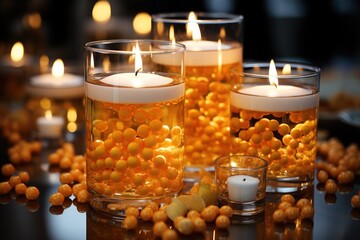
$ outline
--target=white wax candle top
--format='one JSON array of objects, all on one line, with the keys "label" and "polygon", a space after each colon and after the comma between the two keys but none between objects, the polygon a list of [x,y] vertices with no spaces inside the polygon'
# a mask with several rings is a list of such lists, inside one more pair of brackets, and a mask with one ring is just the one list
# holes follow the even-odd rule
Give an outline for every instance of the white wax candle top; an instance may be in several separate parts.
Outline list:
[{"label": "white wax candle top", "polygon": [[173,79],[155,74],[145,73],[138,73],[136,77],[134,73],[121,73],[112,75],[100,80],[102,82],[112,86],[103,86],[86,82],[85,88],[86,88],[87,95],[90,99],[107,102],[129,104],[139,104],[169,101],[181,98],[184,96],[185,87],[184,83],[174,85],[170,85],[173,81]]},{"label": "white wax candle top", "polygon": [[50,87],[57,88],[67,88],[78,87],[82,85],[83,85],[83,78],[80,76],[75,75],[71,74],[64,74],[63,76],[59,77],[54,76],[51,74],[42,74],[44,75],[39,75],[35,76],[30,79],[31,84],[36,87],[41,87],[52,88]]},{"label": "white wax candle top", "polygon": [[276,88],[275,86],[271,85],[261,85],[257,86],[247,87],[241,89],[237,92],[231,91],[230,96],[231,101],[231,105],[241,109],[253,110],[253,111],[276,112],[299,111],[304,110],[308,110],[317,107],[319,103],[319,94],[317,93],[313,94],[311,90],[294,86],[280,85]]},{"label": "white wax candle top", "polygon": [[54,116],[52,117],[40,117],[37,119],[37,123],[38,131],[40,137],[51,138],[56,138],[61,137],[62,133],[62,129],[64,124],[64,119],[60,117]]},{"label": "white wax candle top", "polygon": [[100,80],[104,83],[115,86],[132,87],[138,88],[145,87],[150,87],[161,86],[169,84],[173,81],[171,78],[166,77],[155,74],[147,73],[143,73],[139,72],[136,76],[135,73],[124,73],[114,74],[109,76],[102,79]]},{"label": "white wax candle top", "polygon": [[260,96],[273,97],[284,97],[297,96],[301,96],[311,94],[311,90],[293,86],[285,85],[279,85],[276,87],[273,85],[260,85],[258,86],[257,86],[246,88],[241,89],[239,92],[243,94],[247,94]]},{"label": "white wax candle top", "polygon": [[188,40],[190,41],[185,41],[179,42],[186,46],[186,51],[205,51],[222,50],[226,50],[231,48],[231,46],[226,44],[221,44],[220,50],[218,42],[213,41],[201,40]]},{"label": "white wax candle top", "polygon": [[248,202],[255,201],[258,189],[259,181],[260,183],[259,179],[251,176],[245,175],[232,175],[234,176],[230,176],[227,180],[229,199],[233,201],[244,202]]}]

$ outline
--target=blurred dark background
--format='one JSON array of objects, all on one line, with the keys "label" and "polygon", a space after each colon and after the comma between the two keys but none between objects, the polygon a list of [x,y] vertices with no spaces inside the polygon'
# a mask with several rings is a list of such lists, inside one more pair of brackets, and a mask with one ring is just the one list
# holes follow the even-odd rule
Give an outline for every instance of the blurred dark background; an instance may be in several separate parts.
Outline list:
[{"label": "blurred dark background", "polygon": [[[135,34],[128,30],[131,26],[132,20],[137,13],[142,12],[153,14],[167,12],[187,12],[191,11],[208,12],[223,12],[244,15],[244,60],[258,60],[267,61],[271,58],[280,59],[292,59],[306,61],[318,66],[337,65],[357,65],[360,61],[360,0],[254,0],[250,1],[234,0],[174,0],[170,1],[162,0],[109,0],[112,12],[112,18],[117,18],[116,27],[119,31],[124,30],[125,34],[119,36],[126,38],[139,38],[150,37],[150,35]],[[88,34],[96,28],[92,23],[91,12],[96,1],[92,0],[0,0],[0,51],[1,55],[8,53],[11,45],[17,41],[24,42],[25,52],[37,55],[47,54],[52,58],[60,58],[82,61],[83,46],[85,42],[96,39]],[[36,28],[29,23],[38,14],[41,18],[41,26]]]}]

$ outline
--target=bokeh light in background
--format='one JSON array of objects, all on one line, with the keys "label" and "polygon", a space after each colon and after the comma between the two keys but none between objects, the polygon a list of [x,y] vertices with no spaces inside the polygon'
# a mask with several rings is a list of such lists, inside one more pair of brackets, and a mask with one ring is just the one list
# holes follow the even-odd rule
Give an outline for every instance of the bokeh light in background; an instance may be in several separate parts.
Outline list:
[{"label": "bokeh light in background", "polygon": [[96,2],[93,8],[92,12],[92,16],[95,21],[105,23],[109,21],[111,17],[111,6],[109,2],[105,0],[101,0],[97,2]]},{"label": "bokeh light in background", "polygon": [[24,22],[30,27],[34,29],[38,29],[40,28],[42,24],[42,20],[40,14],[38,13],[33,13],[26,15],[24,18]]},{"label": "bokeh light in background", "polygon": [[138,13],[134,18],[133,23],[133,27],[136,33],[141,34],[149,34],[151,31],[151,15],[145,12],[140,12],[142,13]]}]

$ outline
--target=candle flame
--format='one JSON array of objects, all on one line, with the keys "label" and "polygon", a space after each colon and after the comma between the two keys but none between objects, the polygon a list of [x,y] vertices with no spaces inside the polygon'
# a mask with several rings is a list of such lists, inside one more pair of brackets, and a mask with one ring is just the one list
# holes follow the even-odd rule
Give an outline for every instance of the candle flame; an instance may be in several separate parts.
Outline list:
[{"label": "candle flame", "polygon": [[289,64],[285,64],[282,70],[282,74],[291,74],[291,65]]},{"label": "candle flame", "polygon": [[47,110],[46,112],[45,110],[45,118],[47,119],[51,119],[52,118],[52,114],[51,110]]},{"label": "candle flame", "polygon": [[218,74],[220,74],[222,69],[222,43],[220,39],[218,39]]},{"label": "candle flame", "polygon": [[95,4],[92,11],[92,15],[93,19],[97,22],[105,23],[109,21],[111,17],[111,8],[110,3],[106,0],[100,0],[95,3]]},{"label": "candle flame", "polygon": [[192,36],[192,39],[195,41],[201,40],[201,32],[199,26],[196,22],[197,18],[196,14],[194,12],[190,12],[188,18],[189,24],[188,22],[186,26],[187,36]]},{"label": "candle flame", "polygon": [[176,41],[175,38],[174,26],[172,25],[171,24],[169,31],[169,40],[173,43],[171,44],[175,44]]},{"label": "candle flame", "polygon": [[275,60],[271,60],[269,68],[269,80],[270,84],[275,86],[276,88],[278,85],[278,80],[276,68],[274,61]]},{"label": "candle flame", "polygon": [[[191,11],[188,16],[188,20],[189,22],[196,21],[197,19],[197,14],[196,16],[195,12]],[[189,37],[193,36],[192,35],[192,30],[191,23],[187,23],[186,26],[186,35]]]},{"label": "candle flame", "polygon": [[190,26],[192,30],[191,29],[192,33],[192,38],[194,41],[198,41],[202,39],[201,36],[201,32],[198,24],[194,22],[190,22],[189,25]]},{"label": "candle flame", "polygon": [[23,59],[24,55],[24,47],[22,43],[20,42],[16,42],[13,46],[11,50],[10,56],[12,61],[17,63],[21,61]]},{"label": "candle flame", "polygon": [[135,71],[136,73],[140,71],[142,71],[143,64],[142,61],[140,50],[138,43],[136,43],[135,50]]},{"label": "candle flame", "polygon": [[62,60],[60,59],[56,59],[54,63],[53,62],[52,71],[52,75],[55,77],[62,77],[64,74],[64,64]]}]

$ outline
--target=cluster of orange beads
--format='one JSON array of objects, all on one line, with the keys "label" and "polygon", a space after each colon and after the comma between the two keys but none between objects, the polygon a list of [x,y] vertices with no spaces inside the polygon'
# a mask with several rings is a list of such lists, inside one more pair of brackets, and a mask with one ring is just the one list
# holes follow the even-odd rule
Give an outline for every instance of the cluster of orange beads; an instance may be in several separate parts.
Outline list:
[{"label": "cluster of orange beads", "polygon": [[200,212],[193,210],[187,212],[186,216],[176,216],[173,222],[170,220],[166,212],[166,208],[170,205],[165,205],[159,208],[158,205],[153,202],[140,210],[136,207],[131,206],[127,207],[125,212],[126,216],[121,224],[125,229],[132,230],[136,229],[138,226],[138,220],[147,221],[151,221],[154,223],[153,230],[155,236],[165,240],[174,240],[179,238],[179,233],[183,235],[189,235],[193,233],[201,233],[205,231],[208,223],[215,223],[216,228],[221,229],[227,228],[231,223],[231,219],[233,212],[232,208],[228,206],[223,206],[220,208],[214,205],[210,205],[206,207]]},{"label": "cluster of orange beads", "polygon": [[1,168],[1,172],[3,176],[8,177],[7,181],[0,182],[0,195],[4,195],[10,193],[11,190],[14,190],[17,195],[25,195],[26,199],[31,200],[36,200],[39,196],[40,193],[37,187],[33,186],[28,186],[26,185],[30,180],[29,172],[23,171],[16,172],[16,170],[13,164],[9,163],[6,164],[4,164]]},{"label": "cluster of orange beads", "polygon": [[229,109],[229,92],[230,88],[228,84],[213,80],[211,81],[206,77],[189,77],[186,81],[185,104],[185,151],[185,157],[186,165],[195,166],[213,166],[213,160],[219,156],[228,154],[230,150],[229,145],[229,121],[228,119],[230,114]]},{"label": "cluster of orange beads", "polygon": [[84,203],[88,201],[88,196],[86,180],[86,163],[84,155],[75,155],[74,145],[70,143],[64,143],[61,148],[52,153],[48,157],[48,161],[51,166],[59,166],[62,171],[59,177],[60,184],[57,192],[52,194],[49,199],[49,203],[53,206],[59,206],[63,204],[65,200],[73,195],[79,203]]},{"label": "cluster of orange beads", "polygon": [[316,129],[317,125],[316,114],[316,109],[306,111],[286,113],[280,113],[258,112],[241,109],[231,106],[232,116],[230,120],[230,129],[232,136],[231,152],[255,156],[259,156],[269,161],[268,174],[269,177],[296,177],[313,178],[316,155]]},{"label": "cluster of orange beads", "polygon": [[[328,194],[334,194],[338,191],[339,185],[349,184],[353,182],[355,178],[356,173],[360,171],[360,150],[357,145],[358,144],[353,143],[346,147],[336,138],[332,138],[326,141],[319,142],[317,148],[319,154],[323,156],[325,160],[317,162],[317,179],[320,184],[324,184],[325,190]],[[360,198],[359,193],[353,196],[351,200],[351,205],[355,208],[360,208]]]},{"label": "cluster of orange beads", "polygon": [[86,155],[88,167],[88,183],[90,188],[97,193],[108,196],[123,195],[127,195],[145,197],[162,197],[179,191],[182,186],[183,152],[183,131],[181,123],[177,116],[179,111],[181,111],[179,102],[173,103],[169,103],[165,106],[161,103],[162,106],[123,105],[117,104],[97,103],[105,108],[98,110],[98,116],[102,112],[113,112],[113,117],[101,117],[91,121],[89,126],[91,135],[87,139],[87,146]]},{"label": "cluster of orange beads", "polygon": [[[20,133],[22,129],[21,130],[22,123],[20,126],[19,120],[15,119],[13,119],[7,115],[10,113],[6,113],[0,120],[0,129],[2,134],[11,144],[15,144],[21,141],[22,139],[21,133]],[[25,121],[28,118],[24,117]]]},{"label": "cluster of orange beads", "polygon": [[273,216],[272,215],[274,222],[278,223],[282,223],[288,221],[294,221],[298,219],[298,218],[305,219],[309,219],[313,218],[314,214],[314,209],[310,200],[306,198],[302,198],[300,199],[296,202],[295,198],[291,195],[289,194],[285,194],[281,197],[281,201],[278,206],[278,209],[274,211]]},{"label": "cluster of orange beads", "polygon": [[10,162],[14,164],[26,163],[31,161],[33,156],[33,155],[37,154],[41,151],[42,147],[42,145],[40,141],[33,141],[29,142],[22,140],[18,141],[18,142],[8,149],[8,153]]}]

